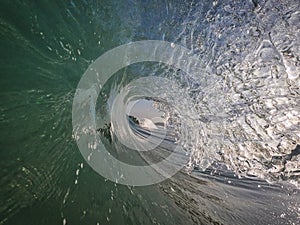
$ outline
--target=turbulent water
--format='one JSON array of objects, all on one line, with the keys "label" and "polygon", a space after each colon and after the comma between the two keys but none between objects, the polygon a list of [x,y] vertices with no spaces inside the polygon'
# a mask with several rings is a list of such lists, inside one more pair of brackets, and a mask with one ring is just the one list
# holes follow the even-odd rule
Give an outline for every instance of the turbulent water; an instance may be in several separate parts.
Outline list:
[{"label": "turbulent water", "polygon": [[[0,224],[214,224],[299,224],[300,218],[300,6],[299,0],[181,1],[97,1],[90,0],[76,1],[20,1],[2,0],[0,4],[0,69],[1,73],[0,108],[1,142]],[[132,138],[149,143],[162,143],[151,154],[143,153],[141,158],[155,162],[168,155],[174,144],[182,146],[189,154],[186,166],[173,177],[159,184],[145,187],[133,187],[116,184],[100,176],[86,163],[77,147],[72,127],[72,103],[78,82],[90,64],[106,51],[123,44],[142,40],[162,40],[184,46],[197,56],[201,63],[198,73],[188,74],[181,70],[157,63],[148,62],[131,65],[116,73],[104,86],[97,100],[96,111],[98,135],[111,154],[129,163],[138,164],[135,155],[128,155],[118,136],[124,127],[131,129],[126,138]],[[142,77],[165,77],[177,84],[171,88],[170,84],[160,83],[167,97],[159,99],[143,98],[156,103],[156,107],[163,111],[163,126],[150,130],[133,121],[126,114],[116,119],[125,118],[117,123],[111,119],[112,104],[118,93],[132,81]],[[125,105],[118,105],[118,112],[126,112]]]}]

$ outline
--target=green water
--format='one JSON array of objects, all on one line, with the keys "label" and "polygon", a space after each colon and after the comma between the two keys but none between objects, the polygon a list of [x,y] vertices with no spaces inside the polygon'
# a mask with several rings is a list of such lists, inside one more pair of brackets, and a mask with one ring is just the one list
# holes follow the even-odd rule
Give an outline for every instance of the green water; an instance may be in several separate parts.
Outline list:
[{"label": "green water", "polygon": [[[131,41],[140,22],[136,3],[115,1],[28,1],[0,1],[0,58],[1,83],[0,91],[1,157],[0,224],[72,224],[151,224],[158,220],[160,224],[171,222],[165,215],[170,214],[171,202],[163,199],[155,187],[141,190],[113,184],[95,173],[84,161],[72,137],[71,113],[72,99],[77,84],[83,73],[91,62],[106,51],[121,44]],[[184,215],[174,213],[175,221],[183,221]],[[152,196],[147,198],[141,193],[146,193]],[[149,7],[157,7],[153,2]]]},{"label": "green water", "polygon": [[[295,188],[282,189],[280,185],[271,185],[263,181],[239,181],[234,177],[230,177],[237,185],[228,186],[226,178],[200,174],[190,177],[183,173],[158,185],[137,188],[118,185],[100,176],[90,168],[81,155],[72,136],[72,102],[76,87],[82,75],[89,65],[102,54],[115,47],[132,41],[153,39],[179,42],[190,48],[200,45],[205,36],[212,33],[208,30],[195,39],[193,26],[200,24],[199,33],[203,27],[199,19],[192,16],[199,11],[199,18],[212,14],[217,18],[218,11],[209,10],[215,6],[211,0],[198,3],[194,1],[166,1],[72,0],[39,0],[0,0],[0,72],[1,76],[0,91],[0,178],[0,223],[5,225],[100,224],[126,225],[139,224],[266,224],[270,221],[274,224],[291,224],[299,219],[299,191]],[[206,55],[201,53],[208,64],[212,57],[218,57],[218,53],[213,52]],[[249,16],[245,23],[251,23],[253,17]],[[240,60],[241,55],[234,55],[233,59]],[[209,49],[215,49],[208,40]],[[249,7],[244,5],[241,0],[240,7]],[[211,27],[206,21],[203,26]],[[220,11],[226,16],[229,12]]]}]

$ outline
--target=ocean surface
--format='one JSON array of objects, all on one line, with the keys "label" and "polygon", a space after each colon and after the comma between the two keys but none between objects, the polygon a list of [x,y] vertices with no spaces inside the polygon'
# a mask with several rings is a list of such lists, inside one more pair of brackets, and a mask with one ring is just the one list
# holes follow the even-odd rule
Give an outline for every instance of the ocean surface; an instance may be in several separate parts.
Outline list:
[{"label": "ocean surface", "polygon": [[[300,0],[205,0],[201,1],[189,0],[179,1],[161,0],[98,0],[0,0],[0,146],[0,225],[48,225],[61,224],[100,225],[104,224],[119,225],[155,224],[166,225],[212,224],[237,225],[296,225],[300,222]],[[137,63],[122,69],[112,76],[101,90],[93,115],[97,125],[97,133],[108,151],[120,160],[132,164],[140,164],[140,156],[147,162],[157,162],[168,156],[175,146],[180,145],[188,154],[179,157],[188,157],[186,165],[174,176],[160,183],[141,187],[121,185],[101,176],[90,167],[78,148],[72,125],[72,113],[73,99],[82,75],[97,58],[106,52],[121,45],[144,40],[166,41],[189,49],[201,61],[201,69],[196,73],[188,74],[178,69],[152,62]],[[138,78],[161,78],[166,77],[173,82],[160,84],[167,98],[156,99],[146,95],[139,97],[142,102],[135,114],[128,112],[127,108],[131,98],[127,96],[122,104],[112,107],[114,99],[122,89]],[[138,140],[146,145],[156,143],[157,147],[152,153],[128,154],[128,149],[119,141],[119,137]],[[143,104],[148,101],[144,116],[149,117],[151,111],[159,110],[161,119],[153,123],[135,117],[143,117]],[[111,116],[113,109],[126,114],[114,121]],[[135,90],[143,90],[144,85],[135,85]],[[124,126],[132,131],[123,133]]]}]

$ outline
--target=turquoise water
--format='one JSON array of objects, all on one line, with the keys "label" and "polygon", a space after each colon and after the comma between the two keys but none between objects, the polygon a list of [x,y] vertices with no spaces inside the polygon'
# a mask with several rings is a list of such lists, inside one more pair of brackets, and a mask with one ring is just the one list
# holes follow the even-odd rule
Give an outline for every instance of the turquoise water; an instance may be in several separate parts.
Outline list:
[{"label": "turquoise water", "polygon": [[[17,1],[1,0],[0,5],[0,69],[1,73],[0,104],[1,147],[0,156],[1,175],[0,192],[0,224],[218,224],[298,224],[300,216],[299,172],[300,118],[299,104],[300,72],[299,66],[300,25],[300,10],[299,1],[200,1],[65,1]],[[145,187],[129,187],[113,183],[97,174],[84,160],[72,135],[72,106],[74,94],[79,80],[90,64],[105,52],[120,45],[139,40],[164,40],[188,47],[202,60],[205,73],[192,77],[178,71],[152,64],[135,65],[120,72],[110,80],[98,101],[99,106],[106,105],[112,92],[138,77],[163,75],[176,80],[182,84],[182,89],[177,92],[184,95],[187,91],[193,102],[177,101],[178,106],[186,107],[186,127],[180,123],[174,125],[183,144],[192,151],[190,170],[183,170],[174,177],[159,184]],[[264,134],[263,130],[272,129],[276,135]],[[104,134],[103,141],[113,149],[108,139]],[[259,144],[247,141],[259,138]],[[248,118],[241,122],[242,115]],[[252,124],[251,129],[244,124]],[[265,126],[261,130],[259,124]]]}]

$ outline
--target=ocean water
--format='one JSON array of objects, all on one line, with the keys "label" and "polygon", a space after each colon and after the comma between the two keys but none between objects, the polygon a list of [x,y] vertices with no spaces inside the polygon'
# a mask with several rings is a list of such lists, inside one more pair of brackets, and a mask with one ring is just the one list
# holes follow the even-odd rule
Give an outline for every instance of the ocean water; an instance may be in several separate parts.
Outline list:
[{"label": "ocean water", "polygon": [[[63,1],[1,0],[0,5],[0,69],[1,73],[0,104],[1,145],[0,158],[0,224],[50,224],[129,224],[242,224],[280,224],[297,225],[300,220],[300,14],[300,4],[299,0],[181,1],[111,1],[101,0]],[[140,164],[139,156],[129,154],[118,138],[139,140],[146,145],[156,143],[160,144],[151,154],[143,153],[142,158],[149,162],[157,162],[169,155],[175,144],[183,147],[184,151],[189,153],[186,166],[174,176],[158,184],[140,187],[117,184],[95,172],[81,154],[77,146],[72,125],[72,113],[73,99],[82,75],[97,58],[106,52],[121,45],[144,40],[160,40],[183,46],[197,56],[201,64],[200,72],[189,74],[172,67],[151,62],[133,64],[119,71],[108,80],[97,99],[94,116],[100,138],[109,152],[116,157],[131,164]],[[118,93],[137,78],[169,78],[170,83],[160,82],[160,88],[167,97],[156,99],[146,95],[138,98],[143,102],[134,116],[140,117],[149,115],[149,110],[161,110],[162,114],[159,129],[150,129],[129,119],[126,106],[132,99],[128,95],[125,104],[112,105]],[[114,108],[116,112],[127,112],[113,121],[111,115]],[[156,107],[143,106],[146,101],[154,102]],[[137,92],[144,89],[144,85],[135,85]],[[125,126],[130,132],[124,133]]]}]

